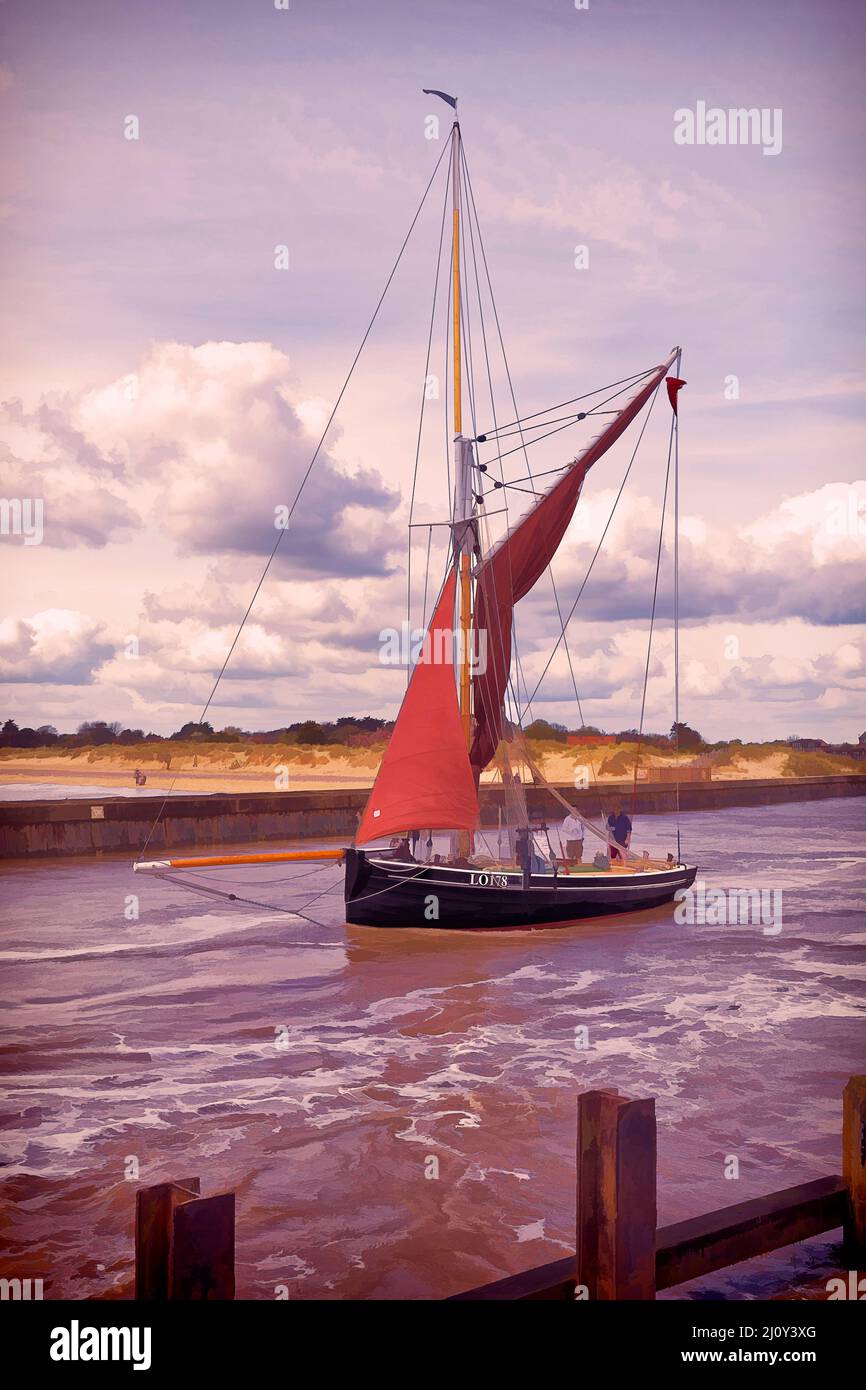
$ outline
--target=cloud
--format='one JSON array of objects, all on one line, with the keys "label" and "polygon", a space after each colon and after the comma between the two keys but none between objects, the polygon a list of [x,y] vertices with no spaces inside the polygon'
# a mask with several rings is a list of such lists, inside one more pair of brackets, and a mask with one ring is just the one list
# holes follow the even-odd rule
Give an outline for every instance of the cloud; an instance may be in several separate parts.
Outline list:
[{"label": "cloud", "polygon": [[[624,283],[631,292],[652,298],[700,300],[715,292],[706,276],[690,281],[683,274],[683,265],[719,255],[732,238],[760,240],[767,234],[759,209],[724,185],[687,169],[665,179],[612,151],[548,131],[542,139],[532,139],[523,128],[501,120],[488,123],[487,137],[500,148],[495,180],[479,182],[479,201],[486,215],[510,224],[587,244],[601,256],[618,255]],[[513,148],[521,148],[521,159],[512,158]]]},{"label": "cloud", "polygon": [[0,622],[0,680],[7,682],[43,682],[47,684],[91,684],[97,669],[114,652],[111,644],[105,640],[103,624],[79,612],[63,609],[48,609],[26,618],[8,618]]},{"label": "cloud", "polygon": [[[43,499],[46,546],[100,548],[148,525],[158,528],[184,554],[267,557],[307,471],[330,406],[302,397],[285,355],[267,343],[220,342],[193,346],[176,343],[155,344],[136,370],[98,389],[44,400],[31,410],[12,400],[0,408],[0,452],[4,496]],[[331,576],[388,575],[404,539],[389,519],[401,498],[372,467],[337,462],[327,447],[321,449],[273,565],[275,574]]]},{"label": "cloud", "polygon": [[[866,558],[866,480],[853,483],[829,483],[813,491],[787,498],[755,521],[743,526],[725,525],[697,516],[682,517],[680,545],[680,617],[685,622],[732,617],[757,621],[798,617],[829,626],[862,622],[866,616],[863,575]],[[576,619],[626,622],[650,617],[659,531],[659,500],[641,496],[623,497],[576,611]],[[563,611],[567,614],[584,578],[616,495],[611,489],[593,494],[588,484],[567,539],[553,565]],[[670,624],[673,612],[671,519],[667,521],[657,604],[657,623]],[[556,623],[548,581],[541,579],[533,605]]]},{"label": "cloud", "polygon": [[[150,499],[150,514],[184,552],[268,555],[277,537],[274,509],[291,506],[308,468],[318,439],[291,398],[294,385],[286,355],[266,343],[211,342],[196,347],[178,343],[157,343],[133,375],[86,394],[78,403],[76,417],[85,436],[121,459],[138,492]],[[351,471],[338,466],[325,446],[320,452],[280,549],[279,570],[337,575],[386,574],[391,567],[390,553],[398,542],[387,519],[400,500],[374,469],[360,466]]]},{"label": "cloud", "polygon": [[[780,623],[751,624],[733,627],[716,624],[686,629],[681,635],[680,692],[683,717],[711,737],[739,735],[746,738],[789,735],[800,723],[824,733],[827,713],[835,715],[836,737],[840,720],[848,721],[847,737],[856,738],[863,723],[863,701],[866,694],[866,641],[861,630],[847,629],[844,642],[838,643],[835,630],[816,628],[796,619]],[[646,630],[628,626],[610,637],[601,629],[570,634],[571,666],[561,646],[533,700],[533,713],[575,724],[576,709],[571,673],[572,668],[585,718],[611,729],[637,726],[643,688],[647,641]],[[655,633],[647,692],[645,730],[668,729],[673,719],[674,665],[673,638],[670,630]],[[532,693],[549,655],[548,649],[522,653],[527,691]]]},{"label": "cloud", "polygon": [[98,548],[126,535],[139,525],[139,518],[124,493],[122,464],[103,453],[70,422],[68,402],[44,403],[30,412],[17,401],[9,401],[0,406],[0,473],[4,497],[42,499],[44,518],[44,545],[65,549],[77,546]]}]

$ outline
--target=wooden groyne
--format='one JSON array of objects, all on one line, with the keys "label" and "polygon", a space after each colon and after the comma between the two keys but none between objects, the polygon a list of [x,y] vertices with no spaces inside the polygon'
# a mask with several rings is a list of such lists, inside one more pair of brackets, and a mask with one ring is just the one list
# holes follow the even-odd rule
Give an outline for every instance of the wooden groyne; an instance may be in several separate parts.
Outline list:
[{"label": "wooden groyne", "polygon": [[842,1228],[844,1254],[853,1269],[862,1268],[866,1255],[866,1076],[852,1076],[843,1091],[842,1171],[665,1227],[657,1228],[656,1120],[654,1099],[629,1100],[610,1090],[585,1092],[578,1100],[575,1254],[455,1296],[450,1301],[597,1300],[653,1300],[657,1292],[821,1234]]},{"label": "wooden groyne", "polygon": [[[844,1256],[852,1269],[862,1269],[866,1260],[866,1076],[852,1076],[844,1088],[842,1110],[842,1171],[658,1229],[655,1099],[626,1099],[613,1090],[587,1091],[578,1097],[575,1254],[451,1297],[450,1301],[494,1301],[653,1300],[660,1291],[815,1236],[842,1228]],[[197,1177],[143,1188],[137,1191],[135,1235],[136,1298],[145,1302],[231,1300],[235,1295],[235,1195],[229,1192],[203,1199]]]},{"label": "wooden groyne", "polygon": [[[158,815],[160,819],[148,843],[153,856],[170,849],[305,839],[352,839],[369,792],[366,788],[341,790],[179,794],[166,798],[164,793],[132,797],[78,798],[61,801],[0,801],[0,860],[33,856],[56,857],[113,853],[133,855],[143,848]],[[763,805],[866,794],[866,775],[845,774],[825,777],[731,780],[684,784],[680,789],[680,807],[684,811]],[[589,817],[597,817],[620,800],[631,809],[633,788],[625,781],[578,790],[566,784],[558,788],[564,797]],[[637,816],[673,812],[676,807],[676,789],[668,784],[638,783],[634,806]],[[505,802],[502,785],[484,785],[481,790],[482,825],[494,827]],[[558,820],[560,812],[542,788],[525,788],[532,820]]]}]

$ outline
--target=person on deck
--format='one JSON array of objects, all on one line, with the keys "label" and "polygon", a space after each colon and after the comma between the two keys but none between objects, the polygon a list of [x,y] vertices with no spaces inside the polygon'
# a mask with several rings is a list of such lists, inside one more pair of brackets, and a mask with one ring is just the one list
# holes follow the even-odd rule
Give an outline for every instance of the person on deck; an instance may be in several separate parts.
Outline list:
[{"label": "person on deck", "polygon": [[626,860],[622,849],[629,849],[632,831],[632,822],[619,804],[615,812],[610,814],[607,821],[610,843],[609,847],[611,860]]},{"label": "person on deck", "polygon": [[568,862],[581,863],[583,854],[584,842],[584,828],[582,820],[576,813],[570,811],[562,823],[560,836],[565,852],[565,858]]}]

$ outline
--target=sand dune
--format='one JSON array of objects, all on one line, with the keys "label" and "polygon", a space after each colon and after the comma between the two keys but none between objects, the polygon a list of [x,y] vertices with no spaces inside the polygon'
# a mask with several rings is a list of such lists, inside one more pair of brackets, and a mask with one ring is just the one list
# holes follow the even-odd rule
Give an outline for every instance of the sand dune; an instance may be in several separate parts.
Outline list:
[{"label": "sand dune", "polygon": [[[147,775],[146,791],[226,792],[366,788],[372,785],[385,744],[359,748],[329,745],[304,747],[292,744],[239,744],[153,744],[75,749],[0,750],[0,786],[19,783],[132,788],[134,768],[139,768]],[[796,753],[783,744],[737,745],[708,754],[713,780],[821,775],[850,772],[866,774],[866,762],[825,753]],[[551,782],[574,785],[581,774],[591,781],[618,781],[632,777],[638,750],[634,743],[594,748],[548,742],[530,745],[531,754]],[[686,767],[693,759],[645,747],[640,752],[640,769]]]}]

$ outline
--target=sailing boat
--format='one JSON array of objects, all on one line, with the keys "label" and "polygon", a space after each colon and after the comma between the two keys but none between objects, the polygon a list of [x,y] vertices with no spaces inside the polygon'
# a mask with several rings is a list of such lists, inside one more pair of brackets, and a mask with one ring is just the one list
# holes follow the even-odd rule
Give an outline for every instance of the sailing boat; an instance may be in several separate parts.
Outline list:
[{"label": "sailing boat", "polygon": [[[589,470],[603,457],[665,383],[672,408],[671,440],[675,443],[681,350],[675,346],[660,364],[615,383],[613,395],[561,418],[546,410],[483,433],[464,433],[465,321],[461,296],[466,260],[461,245],[468,196],[474,206],[456,113],[450,136],[451,253],[449,286],[454,466],[448,566],[392,734],[352,845],[344,849],[138,861],[136,871],[159,873],[216,866],[335,859],[344,864],[346,921],[367,926],[508,929],[564,924],[589,917],[642,910],[663,904],[694,882],[697,869],[682,862],[679,849],[664,860],[633,852],[628,843],[617,842],[612,826],[580,815],[532,762],[520,733],[519,705],[511,681],[515,606],[547,571],[574,514]],[[501,467],[503,439],[519,433],[522,446],[549,436],[540,432],[564,418],[567,425],[604,413],[606,424],[541,493],[531,486],[534,502],[495,544],[486,545],[485,485],[490,481],[488,465],[479,457],[479,446],[491,444]],[[547,824],[532,825],[523,791],[512,770],[515,753],[541,785],[600,841],[599,852],[585,865],[556,852]],[[482,775],[494,763],[499,770],[509,813],[492,854],[481,824],[479,790]],[[456,109],[455,98],[435,92]],[[505,713],[509,696],[516,719]],[[493,489],[508,489],[504,475]]]}]

